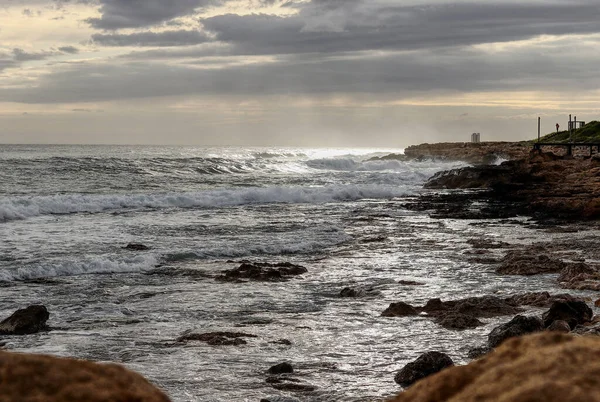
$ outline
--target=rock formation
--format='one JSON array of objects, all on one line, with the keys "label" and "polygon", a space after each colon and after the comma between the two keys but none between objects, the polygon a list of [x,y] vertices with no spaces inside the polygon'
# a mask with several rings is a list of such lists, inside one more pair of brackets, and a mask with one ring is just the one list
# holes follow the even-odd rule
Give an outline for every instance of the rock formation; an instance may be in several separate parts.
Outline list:
[{"label": "rock formation", "polygon": [[499,402],[520,402],[543,401],[578,402],[583,401],[600,402],[600,352],[600,337],[580,337],[554,332],[545,332],[518,338],[509,339],[493,352],[465,366],[452,367],[416,383],[390,402],[432,402],[436,401],[459,402],[492,401]]},{"label": "rock formation", "polygon": [[46,324],[49,317],[49,313],[45,306],[41,305],[34,305],[26,308],[18,310],[0,323],[0,335],[22,335],[35,333],[49,329]]},{"label": "rock formation", "polygon": [[121,366],[113,364],[99,364],[86,361],[37,355],[0,352],[0,399],[4,402],[25,402],[29,401],[60,402],[104,402],[108,401],[121,402],[168,402],[169,398],[140,375],[130,371]]}]

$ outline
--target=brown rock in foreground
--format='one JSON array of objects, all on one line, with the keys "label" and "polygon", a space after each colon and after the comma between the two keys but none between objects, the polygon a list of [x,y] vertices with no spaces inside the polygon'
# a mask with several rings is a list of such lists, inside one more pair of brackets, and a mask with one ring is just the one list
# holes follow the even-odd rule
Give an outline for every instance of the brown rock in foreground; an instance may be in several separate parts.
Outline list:
[{"label": "brown rock in foreground", "polygon": [[168,402],[169,398],[140,375],[114,364],[99,364],[86,361],[37,355],[0,352],[0,399],[4,402],[77,402],[81,401],[92,402]]},{"label": "brown rock in foreground", "polygon": [[390,401],[393,402],[432,402],[436,401],[461,402],[489,401],[502,402],[558,401],[563,402],[600,401],[600,337],[577,337],[552,331],[519,338],[514,338],[505,342],[497,349],[483,358],[465,366],[450,368],[414,384],[410,389]]}]

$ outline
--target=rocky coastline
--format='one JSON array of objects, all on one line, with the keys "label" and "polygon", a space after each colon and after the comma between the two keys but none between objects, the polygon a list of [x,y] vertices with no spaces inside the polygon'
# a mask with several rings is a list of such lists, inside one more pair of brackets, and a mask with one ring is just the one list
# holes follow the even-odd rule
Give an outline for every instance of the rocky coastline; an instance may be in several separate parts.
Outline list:
[{"label": "rocky coastline", "polygon": [[[489,400],[504,401],[557,400],[565,401],[600,400],[600,382],[584,380],[595,377],[598,368],[592,361],[600,349],[600,317],[595,315],[593,307],[600,305],[600,301],[568,294],[553,294],[541,291],[502,296],[487,295],[449,300],[431,299],[419,307],[410,300],[397,300],[381,313],[381,320],[393,320],[397,317],[424,317],[449,331],[460,331],[481,326],[491,317],[506,317],[503,323],[492,329],[484,345],[473,345],[467,356],[474,361],[466,365],[457,367],[450,357],[436,350],[429,351],[399,370],[391,380],[406,389],[391,401],[462,401]],[[425,185],[426,191],[404,204],[407,209],[427,211],[435,218],[475,219],[498,218],[518,224],[536,225],[542,230],[577,231],[595,224],[594,220],[600,218],[600,158],[596,156],[576,158],[534,151],[521,143],[484,143],[455,145],[437,144],[408,147],[406,157],[419,159],[432,157],[465,161],[478,165],[435,174]],[[119,366],[43,356],[0,352],[0,388],[7,401],[35,400],[58,401],[86,400],[145,401],[169,401],[167,396],[140,376]],[[470,243],[472,249],[465,257],[465,261],[487,267],[498,275],[555,275],[557,283],[564,289],[600,291],[600,252],[594,235],[571,240],[551,241],[522,245],[474,239]],[[246,283],[252,281],[278,283],[294,280],[295,276],[311,274],[309,268],[284,262],[265,263],[246,261],[228,261],[240,266],[209,276],[217,282]],[[0,336],[22,336],[53,330],[47,323],[51,314],[44,306],[34,305],[17,311],[0,323]],[[298,402],[316,387],[299,380],[290,362],[284,362],[265,370],[266,382],[275,390],[292,393],[294,397],[280,396],[263,398],[265,402]],[[217,347],[243,347],[258,335],[240,332],[189,333],[175,339],[166,347],[182,347],[190,343],[200,342]],[[347,288],[340,289],[339,298],[379,297],[380,293],[374,288]],[[150,249],[142,244],[131,244],[126,249],[145,251]],[[273,344],[292,345],[286,338],[269,342]],[[532,216],[533,221],[510,220],[520,216]],[[420,286],[419,282],[405,282],[406,286]],[[531,313],[531,308],[543,309],[540,313]],[[511,159],[497,165],[498,159]]]}]

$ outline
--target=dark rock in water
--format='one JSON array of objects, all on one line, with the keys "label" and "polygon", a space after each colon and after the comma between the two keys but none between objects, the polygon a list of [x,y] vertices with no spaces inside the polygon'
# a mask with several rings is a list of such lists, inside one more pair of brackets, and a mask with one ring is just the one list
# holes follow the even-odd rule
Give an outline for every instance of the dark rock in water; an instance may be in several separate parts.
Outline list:
[{"label": "dark rock in water", "polygon": [[293,368],[291,364],[286,362],[285,362],[278,364],[269,368],[268,372],[271,374],[287,374],[292,373],[294,372]]},{"label": "dark rock in water", "polygon": [[474,238],[468,240],[467,243],[471,245],[475,249],[500,249],[510,247],[509,243],[501,241],[500,242],[496,242],[485,239]]},{"label": "dark rock in water", "polygon": [[425,285],[425,283],[413,281],[407,280],[400,280],[399,279],[398,284],[408,286],[421,286]]},{"label": "dark rock in water", "polygon": [[210,345],[217,346],[231,345],[236,346],[247,344],[246,340],[241,338],[257,338],[257,336],[252,334],[228,332],[211,332],[213,333],[195,334],[186,334],[176,339],[179,343],[191,341],[200,341],[205,342]]},{"label": "dark rock in water", "polygon": [[271,386],[275,389],[282,391],[299,392],[311,392],[316,390],[316,387],[311,385],[305,384],[294,383],[290,383],[282,382],[284,383],[275,384],[271,384]]},{"label": "dark rock in water", "polygon": [[572,330],[578,325],[582,325],[592,320],[593,314],[593,310],[583,301],[577,300],[575,301],[560,301],[553,303],[549,310],[543,314],[544,327],[549,327],[554,321],[561,320],[566,321]]},{"label": "dark rock in water", "polygon": [[568,265],[559,259],[550,257],[544,254],[536,255],[531,255],[530,253],[521,251],[511,251],[503,258],[500,267],[496,268],[496,273],[506,275],[523,275],[527,276],[539,274],[554,273],[559,272]]},{"label": "dark rock in water", "polygon": [[495,348],[501,344],[506,339],[536,332],[543,331],[544,327],[542,321],[537,317],[529,317],[518,315],[509,322],[501,325],[493,329],[488,336],[488,343],[491,348]]},{"label": "dark rock in water", "polygon": [[408,364],[396,374],[395,379],[394,377],[395,382],[404,387],[407,387],[420,380],[428,376],[436,373],[448,367],[454,366],[452,359],[446,354],[439,352],[427,352],[419,357],[417,360]]},{"label": "dark rock in water", "polygon": [[562,320],[556,320],[546,329],[549,331],[560,332],[567,333],[571,332],[571,328],[567,322]]},{"label": "dark rock in water", "polygon": [[381,316],[388,317],[393,317],[414,316],[420,314],[414,307],[406,303],[402,302],[398,302],[396,303],[391,303],[389,307],[384,311],[382,312]]},{"label": "dark rock in water", "polygon": [[380,293],[372,288],[364,288],[360,287],[354,288],[346,287],[340,291],[340,297],[351,298],[365,297],[378,295]]},{"label": "dark rock in water", "polygon": [[482,347],[477,347],[469,350],[467,354],[468,357],[472,359],[476,359],[485,355],[492,351],[492,349],[488,346],[484,346]]},{"label": "dark rock in water", "polygon": [[275,282],[285,281],[291,277],[303,274],[308,272],[306,268],[299,265],[288,263],[278,263],[274,264],[266,263],[257,263],[243,262],[238,268],[224,271],[223,274],[217,277],[218,280],[232,282],[244,280]]},{"label": "dark rock in water", "polygon": [[271,396],[269,397],[263,398],[259,401],[262,402],[301,402],[301,401],[295,398],[288,397],[282,396]]},{"label": "dark rock in water", "polygon": [[292,342],[290,340],[286,339],[279,339],[279,340],[271,342],[269,343],[276,344],[290,346],[292,345]]},{"label": "dark rock in water", "polygon": [[147,246],[142,244],[136,243],[129,243],[128,245],[124,247],[124,249],[136,251],[145,251],[150,250],[150,247]]},{"label": "dark rock in water", "polygon": [[479,327],[485,324],[479,320],[475,317],[469,315],[458,313],[451,313],[444,316],[439,317],[435,322],[447,329],[452,329],[461,330]]},{"label": "dark rock in water", "polygon": [[432,299],[428,301],[422,310],[433,316],[439,317],[451,313],[458,313],[480,318],[489,318],[504,315],[518,314],[521,310],[502,299],[494,296],[483,296],[481,297],[473,297],[451,301],[443,302],[439,299]]},{"label": "dark rock in water", "polygon": [[38,332],[48,330],[46,323],[49,317],[49,313],[45,306],[41,305],[33,305],[24,309],[20,309],[4,320],[0,324],[0,335],[21,335],[37,333]]},{"label": "dark rock in water", "polygon": [[530,292],[528,293],[511,296],[505,299],[508,303],[516,306],[523,305],[528,305],[538,307],[550,307],[554,302],[559,301],[568,301],[581,300],[576,297],[572,296],[568,294],[563,294],[551,295],[547,292]]},{"label": "dark rock in water", "polygon": [[583,290],[593,290],[597,291],[600,290],[600,270],[587,264],[581,262],[579,263],[574,263],[568,264],[561,272],[558,278],[558,281],[561,287],[565,288]]}]

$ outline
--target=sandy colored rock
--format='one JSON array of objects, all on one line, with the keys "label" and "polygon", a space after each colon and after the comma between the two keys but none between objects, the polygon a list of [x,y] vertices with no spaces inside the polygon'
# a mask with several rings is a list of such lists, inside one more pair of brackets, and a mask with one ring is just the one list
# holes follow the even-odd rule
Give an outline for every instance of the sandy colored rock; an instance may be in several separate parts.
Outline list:
[{"label": "sandy colored rock", "polygon": [[600,337],[581,337],[553,332],[545,332],[508,340],[497,349],[483,358],[464,366],[450,368],[416,383],[409,389],[390,401],[395,402],[432,402],[436,401],[459,402],[491,401],[500,402],[531,402],[535,401],[578,402],[600,402]]},{"label": "sandy colored rock", "polygon": [[0,401],[5,402],[127,402],[168,402],[169,398],[140,375],[115,364],[99,364],[87,361],[61,358],[48,356],[0,352]]}]

